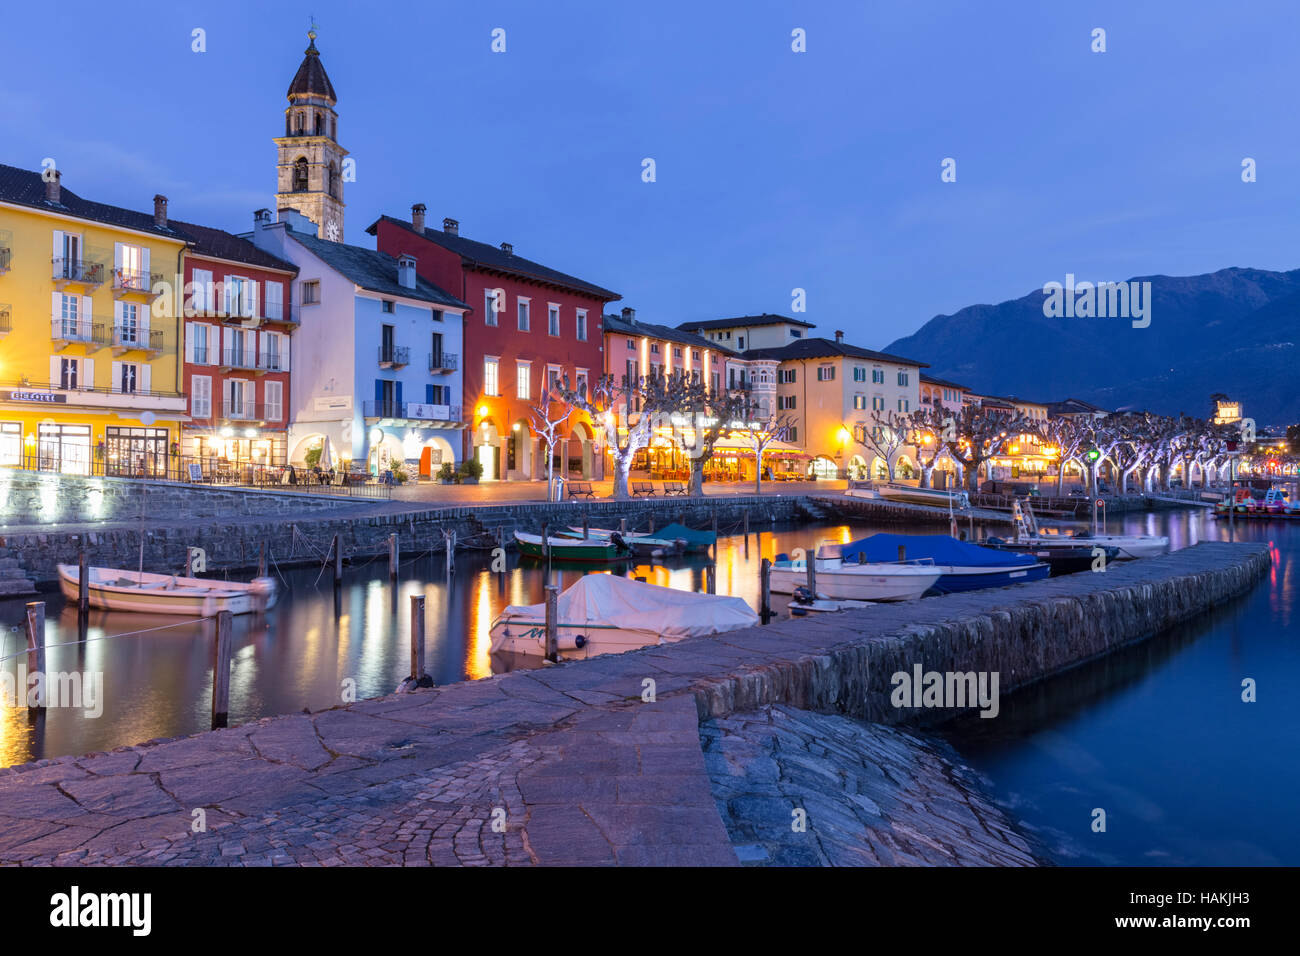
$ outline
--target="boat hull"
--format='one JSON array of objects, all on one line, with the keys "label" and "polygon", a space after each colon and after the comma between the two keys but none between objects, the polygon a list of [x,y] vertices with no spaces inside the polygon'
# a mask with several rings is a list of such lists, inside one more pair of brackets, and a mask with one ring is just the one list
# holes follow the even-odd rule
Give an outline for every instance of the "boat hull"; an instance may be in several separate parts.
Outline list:
[{"label": "boat hull", "polygon": [[1003,567],[941,567],[942,573],[933,589],[942,594],[954,593],[1007,586],[1046,579],[1052,570],[1046,562],[1028,566],[1022,565]]},{"label": "boat hull", "polygon": [[[603,654],[620,653],[649,646],[672,643],[682,638],[665,637],[650,631],[587,625],[561,623],[557,626],[558,652],[562,659],[579,660]],[[491,628],[490,653],[536,658],[544,656],[546,648],[545,621],[499,619]]]},{"label": "boat hull", "polygon": [[[611,541],[604,541],[597,539],[566,538],[550,536],[549,541],[550,560],[595,563],[622,561],[634,556],[629,550],[621,549]],[[515,532],[515,538],[521,554],[535,558],[543,559],[547,557],[547,549],[541,536]]]},{"label": "boat hull", "polygon": [[[867,565],[832,568],[819,561],[816,572],[816,588],[819,595],[833,600],[904,601],[918,598],[938,582],[941,573],[936,569],[907,566]],[[775,593],[793,593],[795,588],[807,585],[807,568],[778,564],[771,567],[769,582],[771,591]]]},{"label": "boat hull", "polygon": [[[112,611],[199,617],[211,617],[223,611],[239,614],[268,610],[274,606],[278,595],[272,579],[260,579],[251,583],[218,581],[97,568],[90,568],[91,578],[88,590],[89,605],[93,608]],[[58,565],[60,589],[66,599],[74,605],[79,599],[79,569],[72,565]],[[125,585],[119,582],[130,579],[143,580],[141,584]]]}]

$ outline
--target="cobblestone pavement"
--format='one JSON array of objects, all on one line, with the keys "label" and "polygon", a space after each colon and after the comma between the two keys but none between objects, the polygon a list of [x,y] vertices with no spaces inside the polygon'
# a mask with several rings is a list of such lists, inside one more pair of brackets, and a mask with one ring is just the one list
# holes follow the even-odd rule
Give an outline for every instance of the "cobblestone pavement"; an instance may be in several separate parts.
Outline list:
[{"label": "cobblestone pavement", "polygon": [[[1117,645],[1146,636],[1250,588],[1269,568],[1265,546],[1211,543],[1093,574],[771,624],[614,655],[349,704],[318,713],[269,718],[239,727],[81,757],[63,757],[0,770],[0,863],[414,864],[737,864],[738,857],[716,805],[701,746],[700,721],[781,705],[896,722],[938,719],[942,713],[906,714],[888,705],[889,674],[914,662],[941,669],[1001,671],[1003,692]],[[837,770],[822,804],[799,794],[825,835],[846,799],[866,796],[880,811],[880,847],[867,835],[874,860],[945,862],[975,829],[937,777],[917,773],[915,760],[888,748],[903,739],[880,730],[866,742],[880,758],[880,775],[858,774],[852,787]],[[819,775],[818,759],[850,760],[857,739],[840,725],[841,742],[797,766],[799,744],[786,749],[787,782],[802,787]],[[996,817],[966,799],[982,826],[995,829]],[[772,859],[784,858],[781,846],[761,847]]]},{"label": "cobblestone pavement", "polygon": [[833,715],[814,714],[782,705],[701,723],[700,733],[717,805],[740,860],[747,865],[990,865],[1031,866],[1040,862],[1015,825],[985,794],[978,778],[946,743],[931,737]]}]

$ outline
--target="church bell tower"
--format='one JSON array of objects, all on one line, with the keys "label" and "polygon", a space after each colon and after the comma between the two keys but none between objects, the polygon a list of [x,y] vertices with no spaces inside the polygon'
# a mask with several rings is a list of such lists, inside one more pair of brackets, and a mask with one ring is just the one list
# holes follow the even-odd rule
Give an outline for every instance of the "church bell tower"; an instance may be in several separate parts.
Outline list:
[{"label": "church bell tower", "polygon": [[316,32],[308,32],[309,46],[287,92],[289,104],[285,111],[285,134],[273,140],[278,150],[277,210],[296,210],[317,225],[320,238],[342,243],[344,222],[343,179],[346,151],[337,142],[336,94],[323,66],[315,44]]}]

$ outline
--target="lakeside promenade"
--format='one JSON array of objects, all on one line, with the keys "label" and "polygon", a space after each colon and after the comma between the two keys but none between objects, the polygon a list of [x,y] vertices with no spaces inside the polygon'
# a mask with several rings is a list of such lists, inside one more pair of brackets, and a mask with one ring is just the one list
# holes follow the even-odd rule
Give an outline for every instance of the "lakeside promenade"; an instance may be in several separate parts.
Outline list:
[{"label": "lakeside promenade", "polygon": [[[744,733],[747,724],[787,720],[807,739],[820,740],[818,714],[839,714],[883,724],[931,725],[954,715],[952,710],[901,711],[889,705],[889,675],[918,663],[935,670],[999,671],[1004,693],[1185,621],[1252,588],[1270,567],[1266,546],[1215,542],[1090,574],[804,619],[400,695],[93,755],[44,761],[0,771],[0,862],[78,864],[724,864],[776,861],[791,848],[773,829],[787,809],[807,810],[809,840],[836,847],[862,823],[863,845],[804,857],[807,862],[1035,862],[1031,848],[987,799],[923,771],[931,744],[900,730],[876,735],[888,774],[817,773],[820,752],[801,762],[811,777],[773,794],[765,761]],[[728,736],[750,755],[722,768]],[[826,738],[854,739],[842,725]]]}]

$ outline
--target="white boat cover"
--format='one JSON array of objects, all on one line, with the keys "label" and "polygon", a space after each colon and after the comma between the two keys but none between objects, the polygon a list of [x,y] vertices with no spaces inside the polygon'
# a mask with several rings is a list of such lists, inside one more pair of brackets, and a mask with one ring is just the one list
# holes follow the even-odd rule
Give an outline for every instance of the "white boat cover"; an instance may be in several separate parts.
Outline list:
[{"label": "white boat cover", "polygon": [[[587,574],[558,596],[558,623],[562,625],[606,625],[628,630],[639,630],[665,637],[680,638],[718,633],[756,624],[759,617],[742,598],[682,591],[608,574]],[[545,621],[545,604],[527,606],[509,606],[501,613],[504,620],[516,618],[532,621]]]}]

